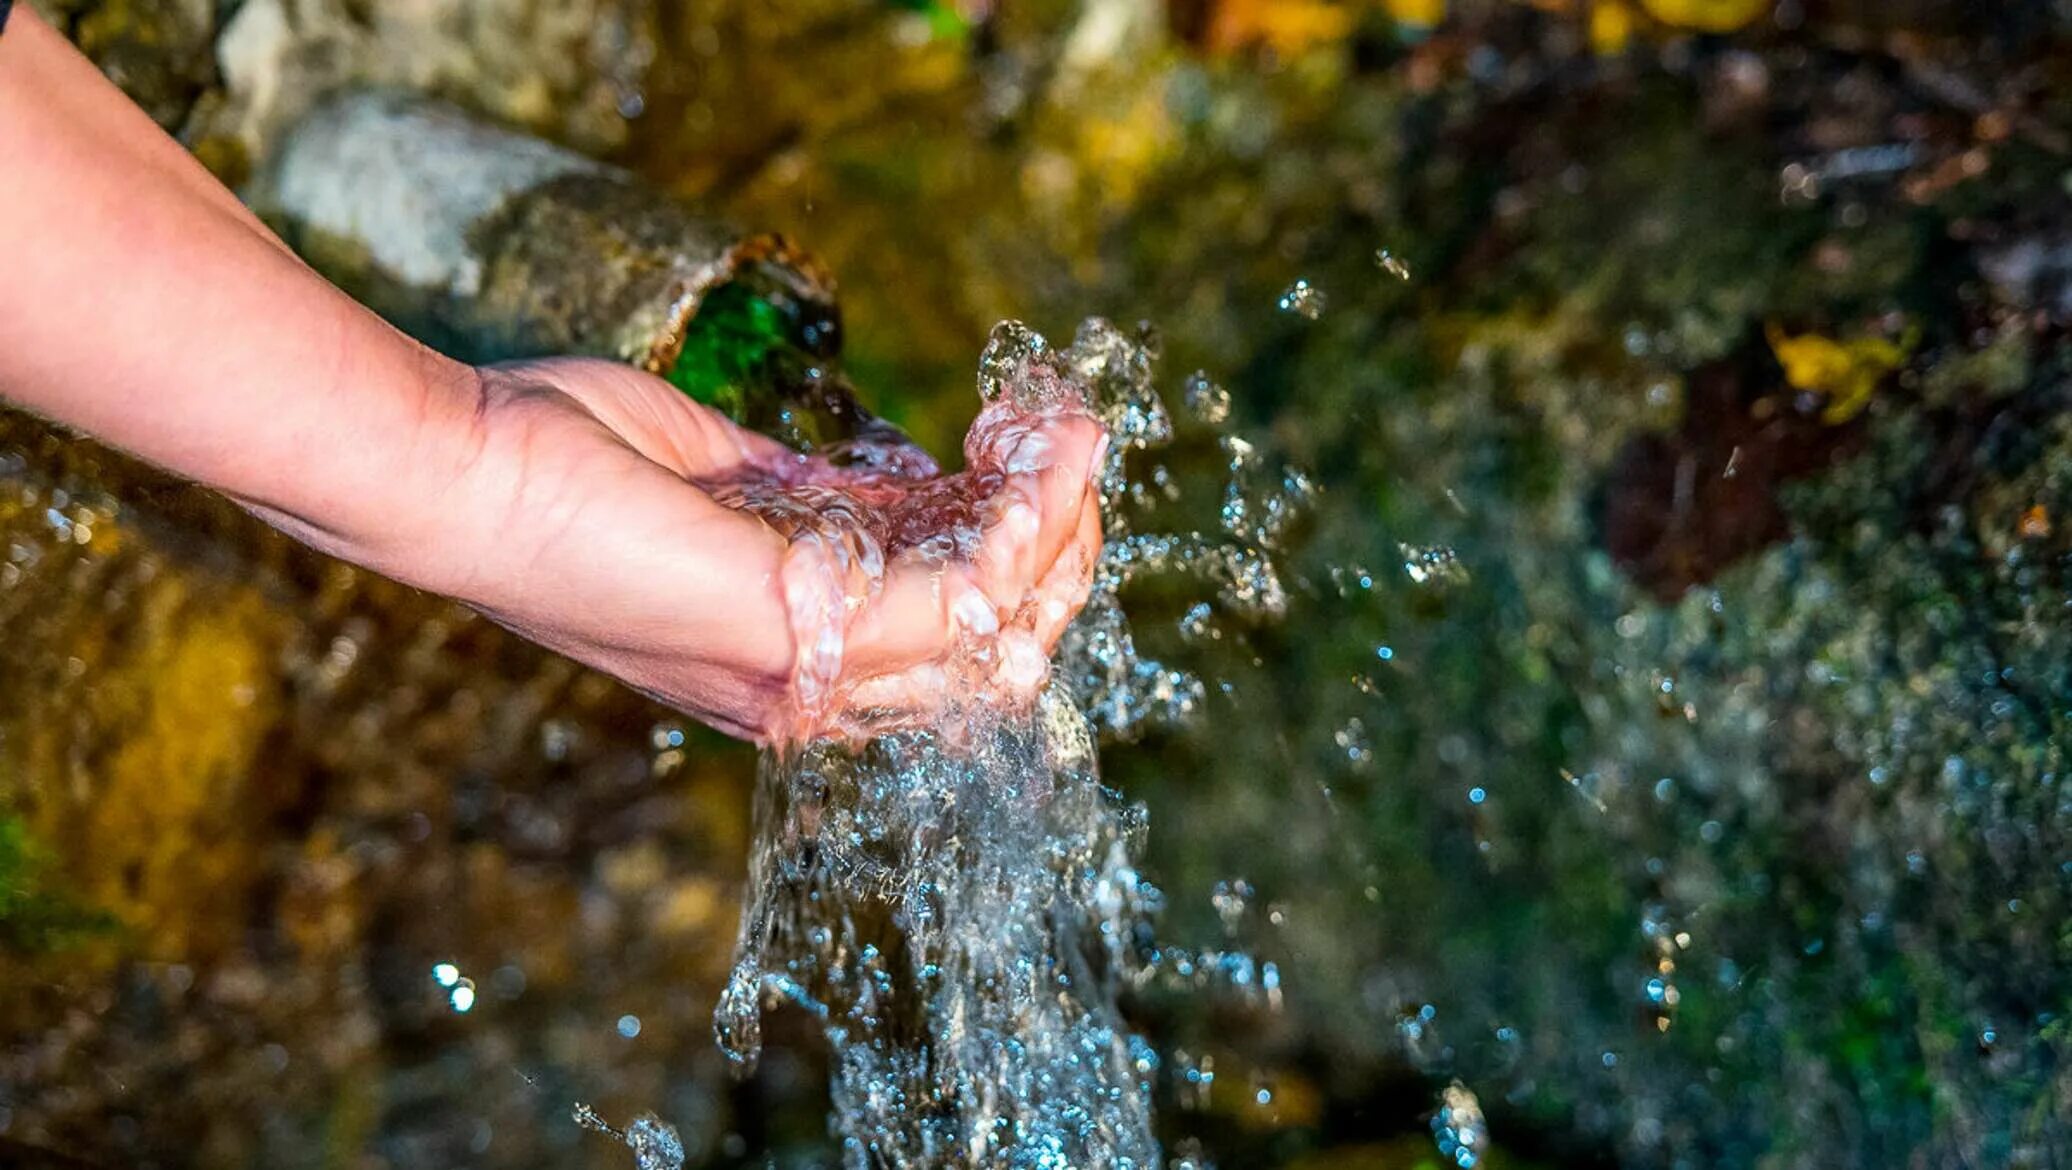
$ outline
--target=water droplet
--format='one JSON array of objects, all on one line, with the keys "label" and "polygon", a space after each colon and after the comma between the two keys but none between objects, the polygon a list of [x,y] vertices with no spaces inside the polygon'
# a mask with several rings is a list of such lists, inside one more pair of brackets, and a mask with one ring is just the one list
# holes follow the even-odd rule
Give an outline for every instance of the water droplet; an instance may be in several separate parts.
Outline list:
[{"label": "water droplet", "polygon": [[1306,279],[1297,279],[1283,291],[1276,303],[1281,310],[1295,314],[1312,321],[1319,319],[1327,307],[1327,298],[1323,291],[1314,286]]},{"label": "water droplet", "polygon": [[1198,371],[1186,379],[1183,388],[1183,401],[1190,415],[1200,422],[1210,425],[1222,424],[1228,418],[1231,407],[1231,398],[1228,392],[1209,378],[1205,372]]},{"label": "water droplet", "polygon": [[1237,930],[1253,892],[1251,884],[1243,879],[1216,882],[1211,895],[1211,901],[1227,933],[1233,933]]},{"label": "water droplet", "polygon": [[1488,1128],[1477,1097],[1458,1080],[1442,1091],[1438,1106],[1430,1123],[1436,1145],[1444,1161],[1463,1170],[1469,1170],[1478,1164],[1484,1150],[1488,1148]]},{"label": "water droplet", "polygon": [[572,1119],[582,1128],[604,1134],[626,1145],[634,1153],[636,1170],[681,1170],[685,1159],[685,1150],[679,1135],[674,1128],[651,1114],[644,1114],[622,1131],[609,1124],[587,1103],[577,1102],[572,1109]]},{"label": "water droplet", "polygon": [[1405,573],[1413,583],[1421,585],[1452,585],[1466,581],[1469,576],[1454,550],[1448,547],[1399,544]]},{"label": "water droplet", "polygon": [[1373,760],[1373,751],[1368,731],[1361,719],[1352,717],[1334,733],[1334,742],[1350,763],[1357,767],[1363,767]]}]

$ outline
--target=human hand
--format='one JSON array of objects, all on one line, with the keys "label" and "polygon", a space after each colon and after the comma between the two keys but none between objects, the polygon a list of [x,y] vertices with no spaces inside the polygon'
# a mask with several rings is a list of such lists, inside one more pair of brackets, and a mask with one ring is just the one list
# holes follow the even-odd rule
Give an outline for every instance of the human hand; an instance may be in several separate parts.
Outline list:
[{"label": "human hand", "polygon": [[956,698],[1024,702],[1042,680],[1047,653],[1085,600],[1102,535],[1093,478],[1106,434],[1084,410],[1063,409],[1033,417],[980,416],[963,473],[922,479],[836,466],[740,428],[657,379],[614,362],[558,359],[482,370],[466,459],[436,506],[435,530],[400,529],[386,547],[340,550],[400,578],[458,598],[529,638],[611,675],[728,733],[766,743],[830,734],[855,738],[910,723]]},{"label": "human hand", "polygon": [[[690,402],[659,380],[611,363],[565,359],[475,372],[417,344],[319,278],[46,24],[18,9],[0,47],[1,223],[37,225],[8,237],[0,296],[0,396],[222,491],[304,542],[417,586],[454,596],[524,634],[729,732],[769,742],[828,732],[858,736],[937,710],[954,694],[1017,697],[1040,677],[1044,655],[1084,596],[1101,530],[1088,479],[1102,432],[1083,410],[988,408],[960,475],[926,481],[805,459]],[[828,574],[823,556],[851,552],[845,574]],[[150,329],[110,330],[109,321],[150,322]]]}]

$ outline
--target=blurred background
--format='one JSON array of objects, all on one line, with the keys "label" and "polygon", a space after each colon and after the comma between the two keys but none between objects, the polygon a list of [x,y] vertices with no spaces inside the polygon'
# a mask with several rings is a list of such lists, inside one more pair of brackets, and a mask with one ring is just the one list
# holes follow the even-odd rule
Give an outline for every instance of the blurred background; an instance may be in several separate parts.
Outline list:
[{"label": "blurred background", "polygon": [[[1159,1129],[1175,1165],[1242,1167],[2045,1167],[2072,1164],[2072,791],[2061,792],[2072,712],[2072,7],[2061,0],[1077,0],[31,0],[224,180],[242,185],[320,95],[356,83],[423,91],[626,168],[699,209],[799,240],[838,277],[849,371],[870,406],[953,455],[987,329],[1014,316],[1062,339],[1088,314],[1159,330],[1170,397],[1197,368],[1229,391],[1235,424],[1323,489],[1285,564],[1293,603],[1280,623],[1206,622],[1155,581],[1129,599],[1142,641],[1211,681],[1200,717],[1104,751],[1107,778],[1151,816],[1144,871],[1166,891],[1162,937],[1249,950],[1282,973],[1278,1006],[1168,979],[1125,1004],[1161,1053]],[[629,1153],[568,1120],[576,1099],[621,1122],[649,1109],[681,1128],[694,1166],[828,1165],[824,1052],[805,1022],[777,1017],[760,1073],[733,1084],[711,1039],[745,872],[753,754],[446,604],[296,549],[218,500],[25,417],[0,411],[0,1162],[36,1167],[630,1167]],[[1185,433],[1159,474],[1213,512],[1216,445]],[[1490,1135],[1466,1160],[1433,1131],[1472,1100]]]}]

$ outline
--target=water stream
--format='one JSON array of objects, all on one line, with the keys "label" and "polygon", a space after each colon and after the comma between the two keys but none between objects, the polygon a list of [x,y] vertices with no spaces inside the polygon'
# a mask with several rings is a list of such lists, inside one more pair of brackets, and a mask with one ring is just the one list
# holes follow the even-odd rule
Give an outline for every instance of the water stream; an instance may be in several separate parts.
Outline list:
[{"label": "water stream", "polygon": [[[760,1058],[762,1013],[786,1005],[811,1014],[832,1050],[832,1124],[848,1167],[1157,1167],[1150,1101],[1161,1058],[1127,1023],[1118,999],[1188,952],[1160,950],[1152,923],[1162,896],[1137,871],[1146,813],[1101,784],[1096,743],[1193,710],[1203,682],[1139,654],[1119,594],[1140,573],[1188,574],[1213,588],[1220,608],[1250,617],[1277,615],[1285,599],[1268,551],[1311,489],[1293,473],[1262,491],[1262,457],[1234,434],[1222,437],[1230,459],[1220,533],[1136,533],[1115,504],[1145,486],[1130,479],[1130,454],[1172,441],[1174,426],[1152,381],[1155,342],[1093,319],[1064,350],[1013,322],[997,328],[980,364],[980,393],[986,404],[967,446],[975,465],[950,486],[984,484],[990,438],[1049,410],[1090,410],[1112,436],[1098,470],[1107,543],[1048,679],[1033,702],[999,702],[970,680],[996,670],[987,640],[950,665],[956,693],[978,696],[859,746],[833,738],[764,751],[759,770],[755,837],[735,968],[714,1017],[718,1041],[740,1073]],[[900,533],[816,494],[810,564],[822,573],[884,564],[896,541],[968,544],[971,510],[930,508],[945,530]],[[1278,974],[1237,953],[1213,962],[1240,989],[1278,995]],[[792,488],[725,497],[784,522],[801,501]],[[1203,423],[1221,422],[1212,386],[1196,378],[1186,398]],[[652,1126],[621,1133],[646,1167],[676,1165],[656,1158]],[[839,632],[804,630],[802,644],[839,640]],[[804,612],[836,618],[841,606],[811,606]]]}]

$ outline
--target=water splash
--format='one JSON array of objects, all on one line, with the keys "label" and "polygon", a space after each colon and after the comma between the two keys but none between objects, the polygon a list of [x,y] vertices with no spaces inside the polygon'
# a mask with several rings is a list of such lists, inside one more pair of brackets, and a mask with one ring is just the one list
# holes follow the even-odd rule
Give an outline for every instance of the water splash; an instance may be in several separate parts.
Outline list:
[{"label": "water splash", "polygon": [[609,1124],[587,1103],[577,1102],[572,1109],[573,1120],[583,1128],[605,1134],[624,1144],[633,1152],[637,1170],[682,1170],[685,1160],[685,1149],[675,1128],[651,1114],[641,1116],[623,1130]]},{"label": "water splash", "polygon": [[[1217,604],[1227,615],[1247,621],[1274,618],[1285,612],[1286,594],[1269,553],[1315,490],[1301,473],[1288,473],[1278,482],[1263,482],[1268,467],[1251,446],[1233,435],[1221,436],[1228,459],[1221,533],[1134,533],[1113,503],[1131,494],[1130,454],[1161,447],[1173,441],[1173,423],[1152,380],[1156,346],[1148,337],[1130,338],[1102,320],[1088,321],[1058,363],[1068,377],[1088,388],[1089,400],[1113,438],[1101,475],[1105,544],[1086,605],[1065,634],[1053,659],[1053,676],[1104,737],[1127,741],[1153,723],[1182,721],[1199,710],[1207,691],[1200,677],[1145,656],[1137,646],[1121,602],[1123,587],[1144,574],[1188,576],[1214,589]],[[1212,403],[1202,422],[1228,417],[1191,378],[1189,389],[1198,402]],[[997,331],[989,353],[1006,343],[1011,350],[1026,344],[1021,335]],[[1209,614],[1196,612],[1193,624],[1206,630]]]},{"label": "water splash", "polygon": [[[714,1017],[719,1044],[740,1071],[752,1069],[760,1053],[763,1010],[788,1003],[816,1018],[833,1051],[831,1124],[849,1167],[1158,1167],[1149,1100],[1160,1059],[1121,1019],[1118,995],[1163,973],[1198,987],[1213,982],[1278,1005],[1279,971],[1240,952],[1158,948],[1149,929],[1162,897],[1135,869],[1146,816],[1100,784],[1096,746],[1100,737],[1126,738],[1152,720],[1184,717],[1202,703],[1202,680],[1138,652],[1118,593],[1143,572],[1186,573],[1214,590],[1217,607],[1238,618],[1278,615],[1286,596],[1268,553],[1310,492],[1306,479],[1270,475],[1256,453],[1232,438],[1223,533],[1133,533],[1114,507],[1102,508],[1106,542],[1084,607],[1060,640],[1047,682],[1032,705],[1001,705],[973,692],[921,728],[899,728],[858,746],[827,740],[765,752],[759,770],[755,843],[735,967]],[[1152,384],[1153,343],[1091,320],[1064,351],[1014,322],[998,327],[980,362],[979,387],[989,409],[1032,410],[1079,402],[1096,415],[1113,439],[1096,474],[1104,506],[1130,495],[1129,456],[1171,441],[1173,424]]]},{"label": "water splash", "polygon": [[1054,687],[1033,718],[968,713],[983,726],[955,747],[934,731],[884,736],[857,753],[829,743],[766,757],[759,782],[758,836],[738,963],[715,1020],[723,1050],[745,1070],[756,1060],[762,1006],[788,1001],[817,1017],[834,1051],[833,1120],[848,1166],[1156,1166],[1157,1148],[1150,1131],[1149,1092],[1156,1061],[1122,1023],[1115,998],[1141,957],[1134,952],[1146,894],[1129,860],[1144,825],[1141,810],[1121,805],[1097,783],[1090,729]]}]

